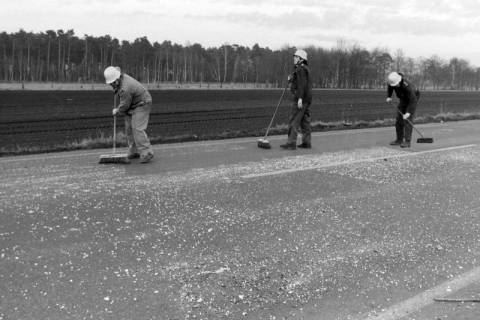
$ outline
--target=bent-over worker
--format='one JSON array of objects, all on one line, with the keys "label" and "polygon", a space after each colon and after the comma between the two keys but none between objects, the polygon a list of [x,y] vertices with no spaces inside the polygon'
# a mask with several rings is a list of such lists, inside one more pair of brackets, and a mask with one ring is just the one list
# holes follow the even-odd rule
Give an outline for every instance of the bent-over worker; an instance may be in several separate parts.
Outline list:
[{"label": "bent-over worker", "polygon": [[126,135],[128,147],[128,159],[139,158],[141,163],[147,163],[151,161],[153,157],[153,151],[148,137],[146,132],[152,105],[152,97],[146,88],[138,81],[125,73],[122,73],[118,67],[108,66],[103,73],[107,84],[110,84],[119,99],[119,104],[112,111],[113,115],[119,114],[125,116],[125,121]]}]

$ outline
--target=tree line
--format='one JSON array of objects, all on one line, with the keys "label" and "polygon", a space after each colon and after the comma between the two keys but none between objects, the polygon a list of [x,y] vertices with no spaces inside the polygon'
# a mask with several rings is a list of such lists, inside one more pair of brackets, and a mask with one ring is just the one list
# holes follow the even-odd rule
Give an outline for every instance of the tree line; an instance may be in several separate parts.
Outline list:
[{"label": "tree line", "polygon": [[[120,66],[122,70],[145,83],[252,83],[278,87],[284,86],[286,76],[291,70],[294,47],[286,46],[277,50],[261,47],[256,43],[252,48],[235,44],[224,44],[219,47],[205,48],[198,43],[181,45],[167,41],[151,43],[146,37],[137,38],[133,42],[121,41],[108,35],[97,37],[86,35],[79,37],[71,30],[50,30],[38,33],[27,32],[21,29],[14,33],[0,32],[0,81],[11,82],[103,82],[103,71],[108,65]],[[478,90],[480,81],[480,68],[471,65],[467,60],[454,57],[447,61],[435,55],[428,58],[412,58],[405,56],[401,49],[392,54],[387,49],[377,48],[370,50],[339,40],[334,48],[327,49],[313,46],[304,48],[308,54],[314,87],[319,88],[348,88],[371,89],[384,87],[386,74],[393,70],[402,72],[422,89],[432,89]]]}]

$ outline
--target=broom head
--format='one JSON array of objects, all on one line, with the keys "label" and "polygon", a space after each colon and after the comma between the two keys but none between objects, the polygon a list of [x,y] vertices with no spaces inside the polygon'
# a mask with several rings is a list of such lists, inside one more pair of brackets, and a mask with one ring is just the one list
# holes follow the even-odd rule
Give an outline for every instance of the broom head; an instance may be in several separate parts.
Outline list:
[{"label": "broom head", "polygon": [[124,164],[128,164],[131,162],[129,158],[128,159],[128,154],[111,154],[107,155],[101,155],[100,158],[99,162],[100,164],[115,163]]},{"label": "broom head", "polygon": [[260,148],[266,149],[270,149],[271,147],[270,143],[267,139],[261,138],[263,139],[259,139],[257,143],[257,146]]},{"label": "broom head", "polygon": [[418,138],[417,141],[417,143],[433,143],[433,138],[429,138],[423,137],[422,138]]}]

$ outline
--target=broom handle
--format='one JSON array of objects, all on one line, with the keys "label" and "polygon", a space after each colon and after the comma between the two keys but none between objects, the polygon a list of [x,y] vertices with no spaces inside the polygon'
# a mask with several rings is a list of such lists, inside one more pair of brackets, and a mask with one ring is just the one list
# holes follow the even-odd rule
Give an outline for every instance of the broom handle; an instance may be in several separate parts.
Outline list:
[{"label": "broom handle", "polygon": [[114,122],[113,139],[113,152],[115,155],[116,151],[116,115],[114,115]]},{"label": "broom handle", "polygon": [[[284,95],[289,83],[288,84],[288,80],[287,83],[283,90],[280,98],[277,105],[271,120],[265,134],[264,139],[266,139],[268,135],[268,133],[272,125],[277,112],[280,105],[284,96]],[[286,61],[283,67],[283,72],[285,75],[287,68],[287,63]]]},{"label": "broom handle", "polygon": [[412,127],[423,139],[424,137],[421,132],[417,129],[409,119],[405,119]]},{"label": "broom handle", "polygon": [[[415,127],[411,121],[407,118],[408,119],[403,119],[408,122],[417,133],[423,138],[424,138],[424,137],[420,131]],[[397,107],[397,111],[403,116],[403,114]]]},{"label": "broom handle", "polygon": [[285,86],[283,90],[280,98],[277,105],[274,113],[268,127],[267,128],[264,139],[266,139],[268,135],[269,129],[270,131],[271,126],[273,123],[275,116],[282,101],[287,87],[288,85],[287,83],[287,86]]},{"label": "broom handle", "polygon": [[[116,115],[114,115],[114,119],[113,142],[113,152],[115,155],[116,151]],[[116,106],[116,96],[114,93],[114,109]]]}]

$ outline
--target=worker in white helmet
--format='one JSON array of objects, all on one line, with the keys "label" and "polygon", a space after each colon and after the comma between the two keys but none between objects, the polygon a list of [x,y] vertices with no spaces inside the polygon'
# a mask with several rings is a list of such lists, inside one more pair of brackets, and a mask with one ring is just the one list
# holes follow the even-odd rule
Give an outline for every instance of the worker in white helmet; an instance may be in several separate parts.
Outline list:
[{"label": "worker in white helmet", "polygon": [[386,103],[390,103],[392,100],[392,95],[394,91],[399,101],[397,108],[395,127],[396,127],[396,139],[389,144],[392,145],[399,145],[403,148],[407,148],[411,146],[412,126],[417,105],[420,95],[420,93],[411,82],[404,78],[403,73],[391,72],[387,78],[387,85],[388,83]]},{"label": "worker in white helmet", "polygon": [[118,106],[115,106],[112,112],[114,116],[118,114],[125,116],[125,123],[127,143],[129,148],[128,155],[128,159],[140,158],[140,163],[147,163],[151,161],[153,157],[153,151],[148,137],[146,131],[152,104],[152,97],[146,88],[139,82],[125,73],[122,73],[119,67],[108,66],[103,73],[107,84],[111,85],[119,100]]},{"label": "worker in white helmet", "polygon": [[293,104],[289,120],[288,129],[288,138],[287,143],[281,145],[282,149],[293,150],[297,148],[297,137],[300,130],[302,134],[302,143],[298,147],[303,148],[311,148],[311,138],[310,107],[312,100],[312,82],[307,60],[307,54],[305,50],[300,49],[295,51],[293,59],[295,69],[292,75],[289,76],[290,90],[293,95]]}]

